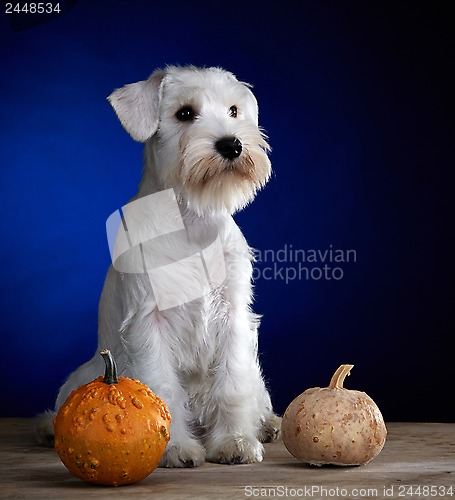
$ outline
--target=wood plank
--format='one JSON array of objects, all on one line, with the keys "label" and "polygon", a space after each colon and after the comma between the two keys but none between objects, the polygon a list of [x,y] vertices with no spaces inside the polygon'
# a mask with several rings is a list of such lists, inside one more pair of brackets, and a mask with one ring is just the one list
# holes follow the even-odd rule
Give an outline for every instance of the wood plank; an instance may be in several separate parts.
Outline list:
[{"label": "wood plank", "polygon": [[[70,475],[59,459],[54,450],[37,447],[30,430],[31,419],[0,419],[0,499],[30,499],[117,498],[149,499],[153,497],[164,499],[216,499],[272,497],[293,498],[399,498],[399,494],[403,492],[403,498],[430,498],[430,491],[436,494],[432,497],[451,498],[448,489],[452,486],[455,499],[455,424],[423,423],[391,423],[387,425],[389,433],[383,451],[369,464],[359,467],[310,467],[295,460],[287,451],[281,442],[266,445],[266,459],[260,464],[231,466],[207,463],[196,469],[158,469],[142,482],[132,485],[115,488],[90,485]],[[408,486],[420,487],[421,494],[409,495]],[[434,487],[424,496],[424,487]]]}]

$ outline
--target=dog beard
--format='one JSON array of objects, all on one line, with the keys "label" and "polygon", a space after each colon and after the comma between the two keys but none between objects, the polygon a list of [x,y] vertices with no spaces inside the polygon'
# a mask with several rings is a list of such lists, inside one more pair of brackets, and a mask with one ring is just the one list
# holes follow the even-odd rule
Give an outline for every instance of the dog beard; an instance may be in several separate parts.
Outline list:
[{"label": "dog beard", "polygon": [[179,169],[179,175],[182,186],[181,198],[184,198],[189,207],[201,214],[207,211],[218,212],[225,210],[232,213],[243,208],[253,199],[259,189],[264,186],[270,177],[271,167],[266,151],[270,149],[263,134],[256,129],[253,134],[248,135],[248,140],[242,138],[242,152],[238,158],[231,160],[223,158],[214,148],[215,138],[205,137],[192,137],[186,142],[182,136],[182,154]]}]

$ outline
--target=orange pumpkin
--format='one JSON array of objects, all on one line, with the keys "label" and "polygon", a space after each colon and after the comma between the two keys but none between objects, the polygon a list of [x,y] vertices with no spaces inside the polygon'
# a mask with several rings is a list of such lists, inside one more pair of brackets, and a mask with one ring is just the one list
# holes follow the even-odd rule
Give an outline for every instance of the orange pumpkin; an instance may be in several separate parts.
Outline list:
[{"label": "orange pumpkin", "polygon": [[103,357],[106,365],[105,375],[73,391],[59,410],[54,422],[55,448],[62,462],[72,474],[90,483],[116,486],[137,482],[148,476],[157,466],[169,441],[171,417],[165,403],[154,394],[148,387],[137,380],[117,376],[117,370],[114,359],[108,349],[100,352]]}]

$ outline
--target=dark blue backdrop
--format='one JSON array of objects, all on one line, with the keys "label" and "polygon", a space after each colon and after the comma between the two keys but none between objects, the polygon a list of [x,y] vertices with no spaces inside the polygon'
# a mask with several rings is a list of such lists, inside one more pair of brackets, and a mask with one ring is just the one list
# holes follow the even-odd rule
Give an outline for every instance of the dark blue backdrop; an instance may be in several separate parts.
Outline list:
[{"label": "dark blue backdrop", "polygon": [[[92,356],[96,347],[97,303],[109,261],[104,220],[135,193],[141,171],[141,146],[126,136],[105,98],[115,87],[147,77],[155,68],[170,64],[221,65],[253,85],[260,105],[260,122],[270,136],[275,176],[255,202],[235,217],[252,245],[261,251],[256,271],[256,310],[264,315],[260,335],[262,362],[277,411],[281,412],[295,396],[310,386],[326,384],[339,363],[356,364],[346,386],[364,390],[376,400],[387,420],[454,420],[446,404],[453,361],[447,343],[454,327],[452,223],[453,117],[448,105],[453,83],[451,44],[453,30],[443,3],[415,2],[285,2],[141,1],[81,0],[59,17],[33,27],[34,21],[1,16],[1,88],[0,163],[2,225],[1,340],[2,416],[29,416],[52,405],[59,386],[70,371]],[[296,250],[355,250],[355,262],[291,262],[290,247]],[[315,279],[324,264],[342,269],[342,279]],[[301,265],[313,271],[313,278],[290,279]]]}]

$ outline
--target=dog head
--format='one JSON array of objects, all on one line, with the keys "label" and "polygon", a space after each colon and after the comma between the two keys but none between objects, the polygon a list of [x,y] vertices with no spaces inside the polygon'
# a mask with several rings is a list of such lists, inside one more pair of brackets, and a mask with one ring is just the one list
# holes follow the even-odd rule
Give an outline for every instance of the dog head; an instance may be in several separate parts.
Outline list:
[{"label": "dog head", "polygon": [[256,100],[248,85],[238,81],[232,74],[219,68],[171,67],[153,73],[147,80],[127,85],[111,94],[108,99],[126,130],[135,140],[146,143],[146,169],[153,168],[162,189],[173,188],[178,198],[199,214],[227,211],[231,213],[242,208],[253,199],[258,189],[264,186],[270,176],[271,168],[267,153],[270,149],[265,136],[258,126],[258,108]]}]

